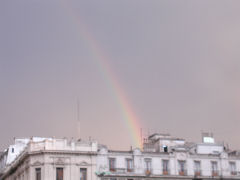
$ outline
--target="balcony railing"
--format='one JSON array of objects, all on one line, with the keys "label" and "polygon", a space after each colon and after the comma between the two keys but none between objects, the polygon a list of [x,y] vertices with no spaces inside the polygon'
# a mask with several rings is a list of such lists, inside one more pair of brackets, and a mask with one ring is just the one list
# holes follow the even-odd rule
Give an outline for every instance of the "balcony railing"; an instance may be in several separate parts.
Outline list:
[{"label": "balcony railing", "polygon": [[110,167],[109,171],[110,170],[112,172],[116,172],[116,168],[114,167]]},{"label": "balcony railing", "polygon": [[167,170],[163,170],[163,175],[169,175],[169,171]]},{"label": "balcony railing", "polygon": [[[132,172],[134,172],[134,168],[110,168],[109,171],[115,174],[134,173]],[[215,171],[210,170],[211,176],[213,177],[217,177],[221,176],[221,174],[219,170],[213,170]],[[203,171],[201,170],[194,170],[194,177],[197,178],[195,177],[205,176],[204,174],[203,176]],[[178,175],[181,176],[188,176],[187,169],[185,170],[178,170]],[[153,169],[144,169],[144,173],[147,177],[148,176],[152,175],[153,171]],[[162,169],[162,175],[170,176],[170,171],[169,169],[167,170]],[[231,171],[229,172],[231,176],[237,176],[238,174],[238,172],[236,171]]]},{"label": "balcony railing", "polygon": [[231,175],[235,175],[233,176],[237,175],[237,171],[231,171]]},{"label": "balcony railing", "polygon": [[132,169],[122,168],[111,168],[109,169],[111,173],[112,172],[117,174],[120,173],[118,174],[127,173],[134,172],[134,171],[133,167]]},{"label": "balcony railing", "polygon": [[133,172],[135,170],[132,168],[127,168],[127,172]]},{"label": "balcony railing", "polygon": [[215,176],[219,176],[219,172],[216,170],[214,171],[212,171],[212,176],[215,177]]},{"label": "balcony railing", "polygon": [[126,169],[124,168],[116,168],[116,171],[115,172],[120,174],[125,173],[126,173]]},{"label": "balcony railing", "polygon": [[151,174],[152,171],[149,169],[145,169],[145,172],[146,176],[152,175]]},{"label": "balcony railing", "polygon": [[196,170],[195,169],[194,174],[196,177],[198,176],[201,176],[201,170]]},{"label": "balcony railing", "polygon": [[185,170],[182,171],[181,169],[179,172],[180,177],[181,176],[186,176],[187,175],[187,171]]}]

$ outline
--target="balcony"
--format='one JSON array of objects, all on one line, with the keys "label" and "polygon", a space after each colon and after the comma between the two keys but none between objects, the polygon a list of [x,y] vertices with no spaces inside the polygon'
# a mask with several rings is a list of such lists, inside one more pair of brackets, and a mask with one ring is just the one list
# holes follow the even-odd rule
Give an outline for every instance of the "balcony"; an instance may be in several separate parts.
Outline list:
[{"label": "balcony", "polygon": [[163,170],[163,175],[169,175],[169,171],[167,170]]},{"label": "balcony", "polygon": [[150,176],[151,174],[151,170],[147,169],[145,171],[146,176]]},{"label": "balcony", "polygon": [[115,172],[119,174],[123,174],[126,173],[126,169],[124,168],[116,168],[116,171]]},{"label": "balcony", "polygon": [[187,171],[185,169],[184,171],[180,170],[179,173],[180,176],[186,176],[187,175]]},{"label": "balcony", "polygon": [[195,170],[194,173],[195,178],[196,177],[201,176],[201,170]]},{"label": "balcony", "polygon": [[108,169],[111,170],[109,171],[115,174],[122,174],[134,172],[134,171],[133,167],[132,169],[120,168],[112,168]]},{"label": "balcony", "polygon": [[112,167],[110,167],[109,171],[110,169],[110,172],[116,172],[116,168]]},{"label": "balcony", "polygon": [[129,173],[134,171],[134,169],[132,168],[127,168],[127,172]]},{"label": "balcony", "polygon": [[214,177],[219,176],[219,175],[218,171],[214,170],[216,171],[212,171],[212,176]]}]

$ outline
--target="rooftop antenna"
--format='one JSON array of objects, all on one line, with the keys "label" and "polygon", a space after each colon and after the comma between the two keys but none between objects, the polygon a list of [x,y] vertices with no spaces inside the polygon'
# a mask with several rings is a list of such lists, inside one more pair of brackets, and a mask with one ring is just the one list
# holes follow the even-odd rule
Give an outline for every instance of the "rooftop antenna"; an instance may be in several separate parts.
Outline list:
[{"label": "rooftop antenna", "polygon": [[80,110],[79,103],[79,99],[77,99],[77,137],[79,140],[80,136],[80,117],[79,108]]}]

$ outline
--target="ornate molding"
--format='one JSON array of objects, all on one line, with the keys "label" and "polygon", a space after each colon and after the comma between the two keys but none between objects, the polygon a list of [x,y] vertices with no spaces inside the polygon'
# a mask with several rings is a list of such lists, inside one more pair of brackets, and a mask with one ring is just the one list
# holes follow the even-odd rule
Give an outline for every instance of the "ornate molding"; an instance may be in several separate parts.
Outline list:
[{"label": "ornate molding", "polygon": [[39,161],[35,161],[32,165],[33,166],[41,166],[45,163],[43,163]]},{"label": "ornate molding", "polygon": [[92,165],[86,162],[87,161],[83,161],[79,163],[76,163],[77,166],[90,166]]},{"label": "ornate molding", "polygon": [[56,158],[58,159],[54,160],[54,164],[57,165],[65,165],[66,163],[65,164],[65,159],[63,158]]}]

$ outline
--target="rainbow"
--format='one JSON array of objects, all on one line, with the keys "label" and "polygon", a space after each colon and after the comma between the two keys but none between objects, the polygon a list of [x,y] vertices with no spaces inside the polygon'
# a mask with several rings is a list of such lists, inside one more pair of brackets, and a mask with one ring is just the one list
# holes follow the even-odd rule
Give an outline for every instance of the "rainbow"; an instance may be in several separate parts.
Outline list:
[{"label": "rainbow", "polygon": [[[112,90],[112,92],[121,110],[123,117],[124,120],[129,132],[131,135],[132,142],[134,146],[135,147],[142,148],[142,141],[141,128],[138,117],[136,115],[133,110],[127,97],[117,78],[117,77],[114,72],[108,61],[108,57],[101,48],[100,46],[94,37],[87,28],[87,27],[83,22],[80,17],[78,17],[70,6],[65,3],[64,6],[67,10],[69,14],[73,17],[74,21],[78,27],[80,32],[81,38],[83,38],[86,42],[88,47],[92,53],[96,62],[100,68],[100,69],[103,74],[105,80],[108,85]],[[65,2],[67,1],[62,1]]]}]

